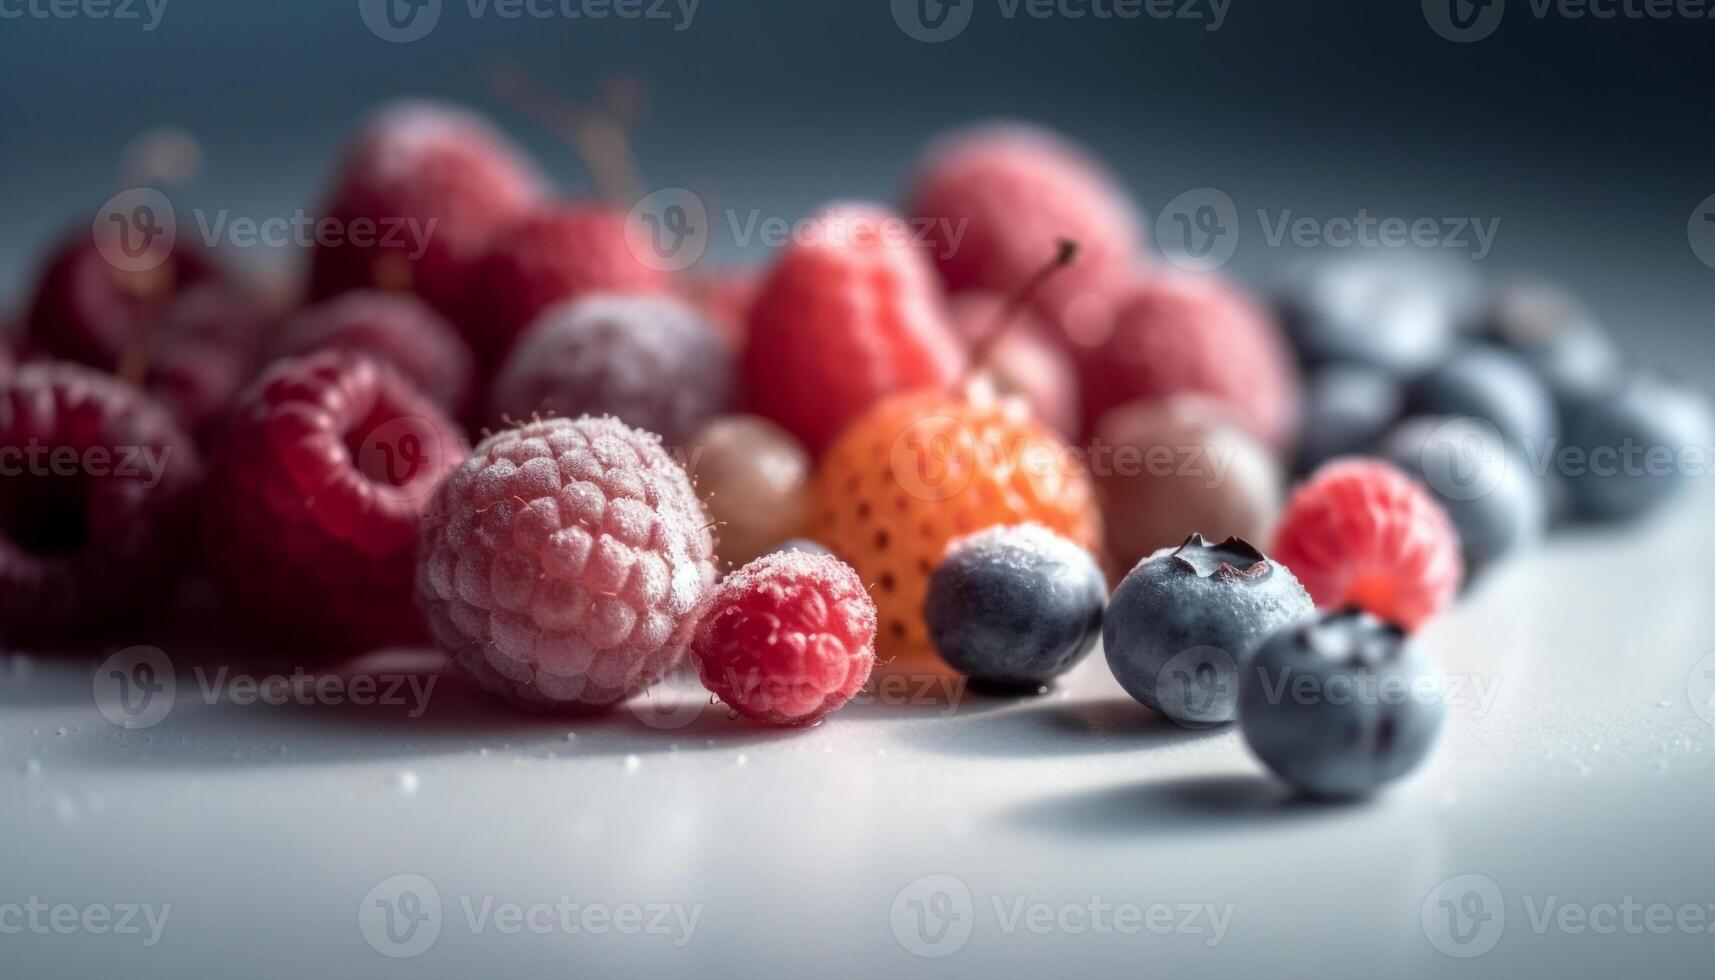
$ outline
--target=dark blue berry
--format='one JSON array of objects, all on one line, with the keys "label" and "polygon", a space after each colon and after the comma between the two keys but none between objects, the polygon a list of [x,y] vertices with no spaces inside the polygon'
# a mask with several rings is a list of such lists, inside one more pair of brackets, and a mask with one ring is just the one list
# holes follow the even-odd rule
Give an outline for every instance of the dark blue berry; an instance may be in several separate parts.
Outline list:
[{"label": "dark blue berry", "polygon": [[1558,436],[1558,414],[1550,392],[1526,364],[1517,357],[1498,348],[1481,344],[1464,347],[1442,364],[1417,379],[1407,388],[1406,407],[1407,414],[1451,417],[1468,416],[1489,422],[1512,444],[1529,456],[1544,452]]},{"label": "dark blue berry", "polygon": [[1261,644],[1242,672],[1238,709],[1241,730],[1250,748],[1276,775],[1304,793],[1325,798],[1363,797],[1418,768],[1436,742],[1445,717],[1444,695],[1432,665],[1407,642],[1404,631],[1363,612],[1343,611],[1282,629]]},{"label": "dark blue berry", "polygon": [[1380,369],[1350,365],[1337,365],[1317,370],[1308,381],[1304,422],[1294,462],[1294,471],[1301,475],[1311,473],[1329,460],[1370,450],[1399,418],[1403,403],[1403,385],[1393,375]]},{"label": "dark blue berry", "polygon": [[1277,297],[1281,319],[1303,362],[1311,368],[1334,364],[1352,364],[1380,369],[1401,377],[1410,377],[1429,369],[1451,352],[1463,323],[1471,318],[1470,309],[1475,290],[1466,277],[1411,259],[1362,256],[1321,262],[1299,270]]},{"label": "dark blue berry", "polygon": [[1290,571],[1241,539],[1233,538],[1214,546],[1195,534],[1180,547],[1160,550],[1134,567],[1112,596],[1103,632],[1105,653],[1117,681],[1138,701],[1184,725],[1208,725],[1229,722],[1235,717],[1239,669],[1257,642],[1279,628],[1315,613],[1311,598]]},{"label": "dark blue berry", "polygon": [[1038,688],[1064,673],[1089,653],[1100,634],[1107,580],[1086,550],[1040,526],[1030,524],[989,529],[953,543],[931,577],[924,605],[925,620],[936,651],[952,668],[992,687]]},{"label": "dark blue berry", "polygon": [[1510,285],[1495,291],[1483,324],[1483,337],[1515,354],[1536,373],[1557,399],[1564,399],[1610,386],[1621,370],[1622,360],[1609,335],[1587,308],[1568,292],[1548,284],[1527,282]]},{"label": "dark blue berry", "polygon": [[1468,582],[1502,558],[1537,542],[1544,534],[1548,521],[1544,481],[1532,471],[1529,461],[1488,423],[1472,418],[1413,417],[1400,425],[1382,443],[1379,454],[1420,479],[1440,502],[1458,531]]},{"label": "dark blue berry", "polygon": [[1713,434],[1709,406],[1704,397],[1642,372],[1625,379],[1618,387],[1570,399],[1565,408],[1566,446],[1553,457],[1554,466],[1563,478],[1578,516],[1594,520],[1617,520],[1637,517],[1657,507],[1695,479],[1710,474]]}]

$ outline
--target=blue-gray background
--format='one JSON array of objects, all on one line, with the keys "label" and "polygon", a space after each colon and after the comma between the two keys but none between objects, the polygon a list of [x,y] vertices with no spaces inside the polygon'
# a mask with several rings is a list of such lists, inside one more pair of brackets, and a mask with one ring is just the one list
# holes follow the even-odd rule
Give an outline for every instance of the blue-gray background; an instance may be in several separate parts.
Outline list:
[{"label": "blue-gray background", "polygon": [[[1715,140],[1708,139],[1715,20],[1535,17],[1529,0],[1514,0],[1493,37],[1454,45],[1431,30],[1418,0],[1233,0],[1220,31],[1201,21],[1004,16],[1002,0],[976,0],[968,30],[946,44],[919,43],[900,30],[885,0],[701,0],[686,30],[666,20],[514,19],[447,0],[435,30],[415,43],[390,44],[366,29],[355,0],[169,0],[154,31],[135,21],[35,18],[27,0],[0,0],[0,10],[26,14],[0,24],[0,306],[17,306],[43,241],[84,221],[113,188],[116,156],[137,132],[163,123],[184,127],[204,144],[205,171],[184,196],[195,206],[266,219],[313,207],[341,138],[377,101],[408,94],[440,95],[492,111],[573,192],[588,186],[575,157],[487,93],[482,74],[496,59],[514,60],[563,93],[582,97],[615,72],[641,75],[653,89],[652,107],[635,134],[636,150],[652,186],[686,185],[712,195],[718,206],[791,219],[828,197],[893,197],[922,141],[946,126],[1001,114],[1049,122],[1093,146],[1121,173],[1151,213],[1182,191],[1210,185],[1231,194],[1246,220],[1233,272],[1259,284],[1298,253],[1266,244],[1255,211],[1326,218],[1344,215],[1500,219],[1499,237],[1483,268],[1496,276],[1535,271],[1575,280],[1631,347],[1650,360],[1707,363],[1715,271],[1697,261],[1685,232],[1693,207],[1715,191]],[[717,255],[735,250],[717,233]]]}]

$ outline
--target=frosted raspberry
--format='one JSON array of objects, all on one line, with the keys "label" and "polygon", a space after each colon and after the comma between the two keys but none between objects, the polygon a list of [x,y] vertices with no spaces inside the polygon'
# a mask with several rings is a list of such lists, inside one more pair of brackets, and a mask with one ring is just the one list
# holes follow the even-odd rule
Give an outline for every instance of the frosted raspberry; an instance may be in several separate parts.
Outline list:
[{"label": "frosted raspberry", "polygon": [[160,610],[190,549],[184,543],[191,530],[191,498],[203,472],[196,448],[165,411],[138,390],[91,369],[64,363],[35,363],[16,367],[0,381],[0,633],[33,635],[115,624]]},{"label": "frosted raspberry", "polygon": [[642,689],[678,663],[684,653],[686,622],[716,576],[708,521],[685,472],[663,450],[657,438],[611,419],[545,420],[491,436],[439,487],[423,524],[417,567],[417,593],[438,643],[487,689],[531,706],[604,706]]},{"label": "frosted raspberry", "polygon": [[491,424],[542,416],[611,415],[632,426],[657,434],[678,446],[698,425],[724,410],[730,403],[733,386],[731,357],[719,337],[695,309],[674,298],[600,294],[550,307],[514,348],[494,381],[488,418]]},{"label": "frosted raspberry", "polygon": [[805,236],[783,251],[754,303],[742,361],[743,380],[752,411],[775,422],[799,438],[813,454],[820,454],[848,423],[885,396],[898,391],[949,385],[964,369],[964,352],[951,330],[939,288],[921,253],[909,245],[901,219],[871,205],[834,205],[815,218]]},{"label": "frosted raspberry", "polygon": [[319,300],[348,290],[379,289],[417,293],[445,315],[457,316],[476,262],[495,234],[541,197],[543,185],[533,166],[482,118],[465,110],[433,102],[412,101],[386,106],[365,125],[346,154],[322,214],[331,236],[312,253],[311,295]]},{"label": "frosted raspberry", "polygon": [[595,205],[561,205],[536,209],[503,231],[481,260],[459,324],[485,373],[492,373],[524,331],[551,305],[597,292],[637,294],[669,293],[673,288],[669,275],[641,263],[627,243],[625,213]]},{"label": "frosted raspberry", "polygon": [[330,351],[275,363],[241,396],[212,462],[206,511],[206,553],[217,580],[248,618],[274,632],[342,649],[417,639],[422,631],[412,600],[413,549],[420,520],[436,482],[463,459],[468,451],[455,425],[390,367],[371,359]]},{"label": "frosted raspberry", "polygon": [[1273,556],[1292,570],[1321,608],[1355,606],[1414,630],[1452,603],[1462,577],[1459,538],[1446,513],[1423,488],[1403,472],[1381,461],[1350,457],[1324,465],[1294,494],[1278,529]]},{"label": "frosted raspberry", "polygon": [[357,290],[301,311],[283,324],[270,347],[270,360],[330,349],[371,355],[393,366],[426,395],[457,419],[469,410],[474,384],[474,369],[470,351],[451,324],[418,298],[404,294]]},{"label": "frosted raspberry", "polygon": [[947,136],[930,148],[912,189],[910,211],[932,234],[931,250],[948,290],[984,289],[1006,294],[1053,256],[1056,240],[1069,239],[1080,243],[1079,276],[1129,269],[1140,260],[1144,221],[1125,192],[1101,165],[1055,133],[1027,124],[993,123]]},{"label": "frosted raspberry", "polygon": [[1221,280],[1164,274],[1138,284],[1119,304],[1111,335],[1082,359],[1084,415],[1087,432],[1093,429],[1105,413],[1132,400],[1155,400],[1183,393],[1200,393],[1221,404],[1233,419],[1276,450],[1284,449],[1295,438],[1300,410],[1299,377],[1276,324],[1248,298]]},{"label": "frosted raspberry", "polygon": [[832,557],[794,552],[765,554],[722,581],[703,603],[690,648],[703,683],[723,701],[748,718],[770,725],[811,724],[847,703],[867,681],[875,660],[876,607],[854,569]]},{"label": "frosted raspberry", "polygon": [[144,385],[202,445],[209,445],[238,393],[254,376],[264,329],[264,315],[251,299],[231,286],[215,281],[206,281],[181,291],[162,313],[152,330],[144,365]]}]

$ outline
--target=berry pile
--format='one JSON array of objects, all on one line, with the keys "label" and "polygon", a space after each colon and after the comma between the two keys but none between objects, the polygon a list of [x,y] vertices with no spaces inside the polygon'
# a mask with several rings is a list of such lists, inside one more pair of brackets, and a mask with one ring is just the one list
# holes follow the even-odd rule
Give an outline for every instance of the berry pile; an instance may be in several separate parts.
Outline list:
[{"label": "berry pile", "polygon": [[1560,523],[1645,516],[1690,482],[1681,457],[1715,439],[1704,399],[1627,364],[1596,318],[1565,292],[1533,282],[1490,289],[1468,269],[1354,257],[1292,269],[1271,306],[1216,273],[1167,273],[1146,250],[1146,224],[1123,186],[1092,156],[1058,135],[1020,124],[987,125],[937,141],[915,170],[903,207],[834,203],[815,211],[765,262],[669,271],[639,248],[638,201],[567,197],[483,118],[446,105],[389,106],[358,130],[329,184],[322,216],[349,227],[430,229],[428,236],[318,243],[291,298],[264,298],[209,249],[176,241],[146,270],[112,260],[111,237],[81,231],[48,251],[0,357],[0,633],[40,642],[174,612],[180,585],[206,579],[223,593],[240,635],[289,639],[315,654],[433,638],[456,665],[498,695],[533,708],[601,708],[644,690],[690,654],[705,685],[736,713],[767,725],[809,725],[857,697],[877,659],[925,653],[997,693],[1037,691],[1081,663],[1100,634],[1112,675],[1138,702],[1184,725],[1240,724],[1259,758],[1291,784],[1320,795],[1366,794],[1417,766],[1436,738],[1441,707],[1281,702],[1276,674],[1302,674],[1311,688],[1383,681],[1413,686],[1433,670],[1406,639]]}]

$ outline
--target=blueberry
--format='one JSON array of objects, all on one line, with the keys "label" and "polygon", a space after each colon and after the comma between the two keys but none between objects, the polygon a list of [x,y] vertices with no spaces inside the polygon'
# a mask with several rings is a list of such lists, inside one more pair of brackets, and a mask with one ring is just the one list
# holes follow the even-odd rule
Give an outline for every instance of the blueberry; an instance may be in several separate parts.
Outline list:
[{"label": "blueberry", "polygon": [[832,551],[820,543],[807,538],[792,538],[781,542],[765,553],[799,552],[814,555],[831,555]]},{"label": "blueberry", "polygon": [[1343,611],[1282,629],[1260,645],[1242,673],[1238,706],[1240,726],[1250,748],[1277,776],[1304,793],[1327,798],[1364,797],[1417,768],[1435,744],[1444,721],[1445,707],[1439,682],[1429,662],[1408,644],[1403,630],[1360,611]]},{"label": "blueberry", "polygon": [[1295,473],[1308,474],[1333,458],[1369,451],[1399,418],[1403,403],[1403,386],[1393,375],[1379,369],[1349,365],[1329,366],[1315,372],[1308,381],[1305,418],[1294,464]]},{"label": "blueberry", "polygon": [[1711,413],[1704,397],[1648,374],[1638,373],[1623,380],[1615,389],[1587,393],[1568,402],[1565,414],[1566,448],[1554,458],[1579,516],[1594,520],[1617,520],[1637,517],[1661,504],[1711,468]]},{"label": "blueberry", "polygon": [[1531,471],[1529,462],[1488,423],[1474,418],[1417,417],[1400,424],[1381,444],[1380,455],[1421,479],[1442,505],[1458,531],[1468,581],[1504,557],[1537,542],[1544,534],[1548,520],[1544,481]]},{"label": "blueberry", "polygon": [[1475,289],[1468,279],[1418,259],[1362,257],[1319,262],[1299,271],[1277,297],[1281,318],[1304,364],[1313,368],[1333,364],[1351,364],[1376,368],[1404,378],[1426,371],[1450,352],[1469,313]]},{"label": "blueberry", "polygon": [[1290,571],[1241,539],[1230,538],[1216,546],[1193,534],[1181,547],[1160,550],[1134,567],[1113,595],[1102,631],[1106,656],[1115,677],[1134,699],[1184,725],[1219,724],[1234,720],[1240,666],[1256,643],[1277,629],[1314,614],[1312,599]]},{"label": "blueberry", "polygon": [[1038,688],[1070,669],[1090,651],[1100,633],[1107,579],[1085,549],[1036,524],[991,528],[955,542],[931,577],[923,611],[936,652],[954,669],[990,686],[1008,688]]},{"label": "blueberry", "polygon": [[1469,416],[1490,422],[1508,441],[1528,455],[1539,454],[1552,445],[1558,434],[1558,417],[1555,404],[1547,388],[1521,359],[1494,346],[1476,344],[1464,347],[1440,365],[1418,378],[1407,388],[1406,407],[1407,414],[1456,417]]},{"label": "blueberry", "polygon": [[1621,358],[1611,338],[1588,309],[1566,291],[1545,283],[1521,282],[1497,289],[1483,321],[1484,338],[1514,353],[1532,369],[1555,396],[1562,399],[1608,386],[1621,370]]}]

